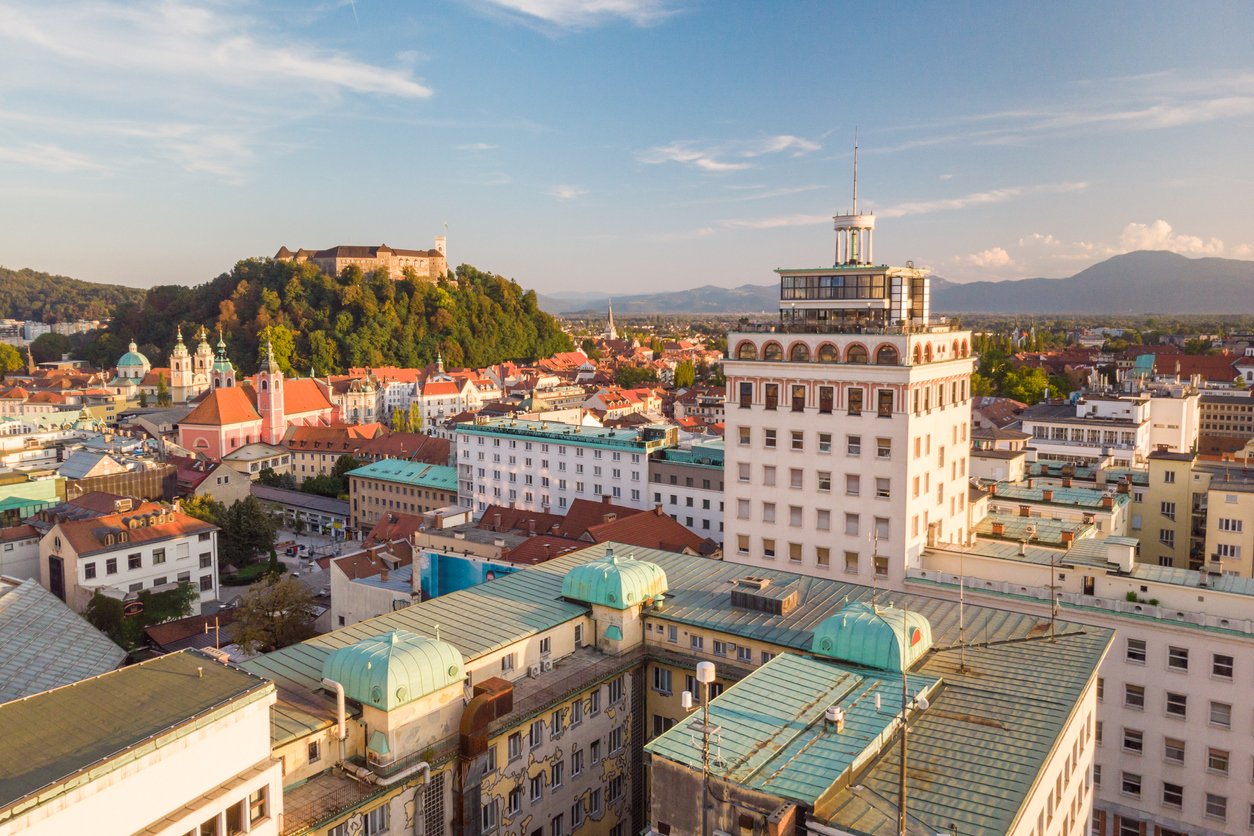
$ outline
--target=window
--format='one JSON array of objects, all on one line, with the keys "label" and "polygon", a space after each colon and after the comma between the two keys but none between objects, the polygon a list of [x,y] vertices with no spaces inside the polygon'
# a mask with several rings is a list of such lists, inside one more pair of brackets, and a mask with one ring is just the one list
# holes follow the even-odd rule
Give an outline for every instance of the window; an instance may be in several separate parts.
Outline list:
[{"label": "window", "polygon": [[571,811],[571,821],[572,829],[582,826],[584,814],[582,800],[576,800],[572,806]]},{"label": "window", "polygon": [[1137,710],[1143,710],[1144,706],[1145,690],[1142,685],[1125,684],[1124,703],[1125,707]]},{"label": "window", "polygon": [[[830,530],[831,524],[830,520],[831,516],[830,510],[826,509],[818,509],[816,516],[816,528],[822,531],[826,531]],[[820,565],[825,565],[825,562],[821,562]]]},{"label": "window", "polygon": [[608,749],[611,754],[615,753],[622,749],[623,743],[623,726],[618,726],[610,730],[608,741]]},{"label": "window", "polygon": [[891,458],[891,453],[892,443],[890,438],[877,438],[877,458],[883,459],[887,459]]},{"label": "window", "polygon": [[582,646],[583,632],[583,625],[575,625],[574,630],[574,642],[577,648],[578,647]]},{"label": "window", "polygon": [[859,570],[860,556],[858,552],[854,551],[844,551],[844,557],[845,571],[850,574],[857,574]]},{"label": "window", "polygon": [[1218,530],[1225,532],[1233,532],[1240,533],[1243,529],[1243,520],[1235,518],[1220,518],[1218,521]]},{"label": "window", "polygon": [[704,648],[704,637],[700,635],[690,635],[690,646],[693,651],[703,652]]},{"label": "window", "polygon": [[543,740],[543,723],[540,719],[532,722],[529,728],[529,748],[534,749],[539,747]]},{"label": "window", "polygon": [[542,798],[544,777],[542,773],[534,776],[530,780],[530,800],[535,803]]},{"label": "window", "polygon": [[894,396],[892,390],[884,389],[877,390],[877,417],[891,418],[893,411],[893,404]]},{"label": "window", "polygon": [[550,724],[551,726],[551,733],[554,738],[560,736],[564,729],[563,710],[557,709],[552,712]]},{"label": "window", "polygon": [[1128,772],[1123,772],[1121,778],[1121,792],[1125,795],[1139,798],[1141,793],[1141,775]]},{"label": "window", "polygon": [[199,568],[205,569],[206,568],[210,568],[212,564],[212,553],[207,552],[201,554],[199,557]]},{"label": "window", "polygon": [[550,787],[555,788],[559,787],[563,784],[564,772],[564,762],[558,761],[551,765],[550,776],[551,774]]},{"label": "window", "polygon": [[1146,660],[1146,644],[1144,640],[1128,638],[1126,642],[1126,660],[1138,664],[1144,664]]},{"label": "window", "polygon": [[1140,755],[1143,751],[1143,732],[1139,730],[1124,728],[1123,735],[1122,747],[1124,751]]},{"label": "window", "polygon": [[496,802],[493,800],[481,806],[481,832],[488,832],[497,828],[497,811]]},{"label": "window", "polygon": [[268,815],[268,795],[266,787],[262,787],[249,795],[249,817],[250,823],[255,824],[259,822]]},{"label": "window", "polygon": [[1206,793],[1205,815],[1209,818],[1220,820],[1226,820],[1227,802],[1227,798],[1213,793]]},{"label": "window", "polygon": [[118,565],[117,558],[106,558],[106,574],[109,575],[116,574],[118,570]]},{"label": "window", "polygon": [[1175,483],[1176,479],[1176,474],[1172,471],[1166,471],[1164,474],[1164,483],[1169,484]]},{"label": "window", "polygon": [[804,412],[806,400],[806,387],[803,385],[792,385],[790,390],[791,396],[791,411],[796,412]]},{"label": "window", "polygon": [[818,445],[820,453],[831,453],[832,437],[831,433],[819,433],[818,439],[819,437]]},{"label": "window", "polygon": [[600,762],[601,758],[601,742],[599,739],[591,742],[589,746],[590,762],[594,765]]},{"label": "window", "polygon": [[773,449],[777,447],[777,430],[769,428],[764,430],[764,448]]},{"label": "window", "polygon": [[1176,503],[1164,501],[1160,503],[1160,512],[1163,517],[1173,521],[1176,519]]},{"label": "window", "polygon": [[521,757],[521,732],[515,732],[509,736],[507,746],[508,754],[508,758],[511,762]]},{"label": "window", "polygon": [[859,536],[859,516],[855,514],[846,513],[845,518],[845,534],[851,536]]},{"label": "window", "polygon": [[540,640],[540,655],[548,655],[551,651],[551,637],[545,637]]},{"label": "window", "polygon": [[744,646],[737,646],[737,661],[747,663],[751,663],[752,659],[752,652],[751,648]]},{"label": "window", "polygon": [[1166,697],[1166,714],[1173,717],[1184,718],[1187,716],[1187,695],[1167,692]]},{"label": "window", "polygon": [[713,655],[723,657],[727,656],[728,646],[727,642],[719,640],[714,640],[713,645]]},{"label": "window", "polygon": [[504,655],[501,660],[501,668],[502,672],[509,672],[514,669],[515,659],[515,654],[511,653]]},{"label": "window", "polygon": [[609,695],[609,701],[612,705],[622,700],[624,695],[624,687],[623,678],[620,677],[613,680],[608,683]]},{"label": "window", "polygon": [[589,813],[595,817],[600,816],[602,809],[602,790],[599,788],[594,788],[589,797]]},{"label": "window", "polygon": [[799,468],[789,468],[789,486],[793,489],[801,489],[803,486],[803,470]]},{"label": "window", "polygon": [[507,798],[507,807],[506,812],[510,815],[516,814],[520,812],[522,791],[520,787],[515,787],[509,791]]},{"label": "window", "polygon": [[848,391],[848,407],[847,411],[849,415],[856,416],[861,414],[863,407],[864,390],[859,387],[851,387]]},{"label": "window", "polygon": [[876,477],[876,497],[882,499],[887,499],[891,498],[891,479],[884,477]]},{"label": "window", "polygon": [[678,627],[675,625],[668,625],[667,629],[668,635],[668,641],[673,643],[677,642],[678,634]]},{"label": "window", "polygon": [[752,408],[753,383],[749,382],[739,382],[738,399],[739,408],[744,409]]},{"label": "window", "polygon": [[1207,769],[1212,772],[1227,775],[1229,771],[1230,753],[1225,750],[1210,748],[1208,750]]},{"label": "window", "polygon": [[1186,744],[1184,740],[1168,737],[1164,739],[1164,760],[1172,763],[1181,764],[1184,762]]},{"label": "window", "polygon": [[307,748],[307,759],[309,763],[315,763],[320,760],[320,741],[313,741],[308,743]]},{"label": "window", "polygon": [[852,456],[860,456],[861,452],[861,435],[849,435],[847,438],[847,455]]},{"label": "window", "polygon": [[742,483],[747,483],[751,481],[750,466],[748,463],[739,463],[738,468],[738,481]]},{"label": "window", "polygon": [[831,414],[833,411],[834,395],[834,388],[830,386],[819,386],[819,410],[820,414]]},{"label": "window", "polygon": [[573,727],[578,725],[582,722],[583,716],[583,704],[582,700],[577,700],[570,705],[571,714],[570,725]]},{"label": "window", "polygon": [[1174,548],[1175,532],[1171,529],[1160,529],[1159,536],[1159,542],[1164,545]]},{"label": "window", "polygon": [[765,384],[765,409],[770,410],[776,410],[778,405],[779,392],[779,388],[778,384]]},{"label": "window", "polygon": [[1209,720],[1210,724],[1222,728],[1231,728],[1231,705],[1224,703],[1213,701],[1210,703]]},{"label": "window", "polygon": [[1234,661],[1232,656],[1220,654],[1212,654],[1212,676],[1223,679],[1231,680],[1233,677],[1233,671]]},{"label": "window", "polygon": [[1162,795],[1162,805],[1175,808],[1181,808],[1183,801],[1183,786],[1164,781]]},{"label": "window", "polygon": [[764,538],[762,542],[763,554],[764,558],[774,558],[776,553],[775,544],[775,540],[772,538]]},{"label": "window", "polygon": [[791,443],[791,449],[794,451],[804,451],[804,433],[800,431],[792,431],[790,435]]},{"label": "window", "polygon": [[656,665],[653,669],[653,689],[662,694],[668,695],[672,693],[672,671]]},{"label": "window", "polygon": [[86,579],[94,579],[97,575],[96,564],[93,562],[88,562],[84,564],[84,575]]},{"label": "window", "polygon": [[571,773],[572,777],[576,776],[582,773],[584,768],[584,753],[582,749],[577,748],[572,750],[571,756],[572,764]]},{"label": "window", "polygon": [[164,563],[166,562],[166,549],[155,549],[153,553],[153,559],[152,561],[154,565]]},{"label": "window", "polygon": [[1188,649],[1173,646],[1169,646],[1168,651],[1168,668],[1174,670],[1187,672],[1188,668]]},{"label": "window", "polygon": [[213,576],[211,575],[200,576],[199,583],[199,587],[202,592],[209,592],[213,590]]}]

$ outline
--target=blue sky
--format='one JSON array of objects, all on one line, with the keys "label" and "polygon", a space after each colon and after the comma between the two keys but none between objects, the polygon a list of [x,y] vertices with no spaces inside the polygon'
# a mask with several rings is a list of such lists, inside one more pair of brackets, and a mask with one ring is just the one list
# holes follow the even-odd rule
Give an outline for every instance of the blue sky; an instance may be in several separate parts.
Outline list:
[{"label": "blue sky", "polygon": [[771,269],[832,262],[831,214],[849,208],[852,134],[861,135],[859,206],[878,212],[876,260],[917,263],[956,280],[1066,275],[1118,252],[1148,248],[1254,259],[1254,7],[1247,3],[773,3],[699,0],[479,0],[148,3],[99,0],[0,2],[0,264],[138,285],[203,282],[247,256],[342,243],[427,247],[447,222],[451,259],[510,276],[541,291],[633,292],[775,281]]}]

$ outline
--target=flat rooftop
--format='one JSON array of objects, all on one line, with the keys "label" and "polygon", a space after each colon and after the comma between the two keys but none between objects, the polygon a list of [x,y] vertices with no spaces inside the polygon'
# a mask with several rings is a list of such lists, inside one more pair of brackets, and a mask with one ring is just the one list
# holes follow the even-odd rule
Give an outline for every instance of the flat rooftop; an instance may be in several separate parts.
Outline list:
[{"label": "flat rooftop", "polygon": [[195,722],[238,701],[258,698],[272,692],[272,684],[239,668],[223,664],[197,651],[188,650],[163,656],[59,688],[0,705],[0,762],[6,766],[4,780],[0,782],[0,823],[81,784],[87,784],[141,756],[140,745],[177,737],[190,730]]},{"label": "flat rooftop", "polygon": [[457,467],[398,459],[385,458],[348,472],[349,477],[367,478],[415,487],[452,492],[457,491]]},{"label": "flat rooftop", "polygon": [[[513,436],[543,442],[622,449],[642,453],[661,445],[664,441],[666,431],[673,428],[668,425],[645,425],[638,428],[620,429],[501,417],[458,424],[455,429],[458,433],[489,436]],[[658,434],[658,439],[646,440],[643,434],[654,429]]]},{"label": "flat rooftop", "polygon": [[328,515],[348,518],[350,510],[348,501],[295,490],[265,486],[255,482],[250,487],[252,495],[263,501],[316,511]]}]

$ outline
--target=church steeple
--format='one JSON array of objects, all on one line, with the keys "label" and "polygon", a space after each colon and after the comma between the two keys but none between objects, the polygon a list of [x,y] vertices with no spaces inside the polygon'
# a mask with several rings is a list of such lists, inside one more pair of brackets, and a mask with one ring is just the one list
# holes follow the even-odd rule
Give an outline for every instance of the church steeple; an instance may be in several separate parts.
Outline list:
[{"label": "church steeple", "polygon": [[607,300],[608,312],[606,328],[604,334],[605,340],[614,340],[618,339],[618,333],[616,329],[612,307],[612,300]]}]

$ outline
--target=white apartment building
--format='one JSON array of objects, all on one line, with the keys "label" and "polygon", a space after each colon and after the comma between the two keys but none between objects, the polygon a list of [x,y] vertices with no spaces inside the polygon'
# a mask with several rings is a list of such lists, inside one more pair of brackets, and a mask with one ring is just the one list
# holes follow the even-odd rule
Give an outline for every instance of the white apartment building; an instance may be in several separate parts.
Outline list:
[{"label": "white apartment building", "polygon": [[921,568],[911,570],[904,588],[934,594],[943,587],[956,597],[961,576],[968,604],[1003,605],[1012,598],[1016,610],[1049,616],[1051,592],[1059,601],[1059,618],[1116,629],[1115,643],[1101,667],[1098,685],[1098,735],[1093,780],[1096,789],[1093,833],[1100,836],[1192,834],[1196,836],[1254,832],[1254,791],[1252,749],[1254,714],[1246,701],[1254,672],[1254,581],[1246,578],[1136,563],[1134,538],[1111,537],[1104,540],[1082,540],[1065,552],[981,542],[968,550],[949,547],[926,550]]},{"label": "white apartment building", "polygon": [[459,504],[481,514],[490,505],[510,505],[528,510],[562,513],[575,498],[596,500],[609,495],[615,504],[644,509],[653,507],[648,491],[649,455],[655,450],[677,445],[678,429],[668,425],[649,425],[636,429],[616,429],[505,418],[478,418],[473,422],[456,425]]},{"label": "white apartment building", "polygon": [[872,214],[836,216],[837,262],[833,267],[781,270],[780,322],[730,333],[727,359],[725,560],[815,575],[855,572],[868,581],[873,573],[900,581],[928,542],[965,542],[969,534],[967,519],[971,355],[969,331],[929,320],[929,281],[923,270],[875,265],[871,260]]},{"label": "white apartment building", "polygon": [[649,488],[654,506],[659,506],[674,519],[698,535],[709,538],[722,545],[724,525],[724,443],[722,439],[705,441],[694,441],[677,447],[658,450],[649,460]]},{"label": "white apartment building", "polygon": [[179,836],[195,834],[278,836],[283,818],[282,763],[270,755],[270,709],[275,701],[275,686],[266,679],[222,663],[199,651],[184,651],[163,656],[0,705],[0,759],[5,765],[5,780],[0,782],[0,834],[73,834]]},{"label": "white apartment building", "polygon": [[198,589],[201,604],[218,599],[217,527],[159,503],[144,503],[130,510],[82,520],[69,520],[56,523],[40,540],[40,583],[80,613],[97,590],[120,599],[143,590],[162,590],[175,583],[191,583]]},{"label": "white apartment building", "polygon": [[1032,435],[1029,445],[1037,451],[1038,459],[1089,465],[1109,459],[1114,466],[1143,467],[1151,448],[1151,398],[1147,395],[1111,395],[1091,394],[1083,397],[1074,404],[1041,404],[1025,410],[1021,415],[1022,429]]}]

